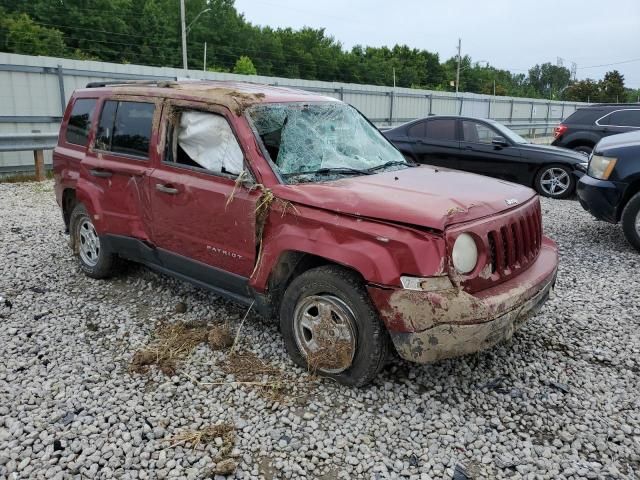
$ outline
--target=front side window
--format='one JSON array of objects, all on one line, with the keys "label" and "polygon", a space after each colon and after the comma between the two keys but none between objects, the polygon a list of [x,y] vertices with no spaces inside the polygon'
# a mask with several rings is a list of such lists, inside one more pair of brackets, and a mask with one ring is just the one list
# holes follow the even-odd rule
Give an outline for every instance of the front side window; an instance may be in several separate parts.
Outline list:
[{"label": "front side window", "polygon": [[227,120],[221,115],[205,112],[189,110],[174,110],[170,116],[167,132],[167,142],[164,162],[171,164],[205,170],[212,173],[236,176],[242,172],[244,164],[244,156],[239,144]]},{"label": "front side window", "polygon": [[434,119],[426,122],[426,131],[425,136],[428,138],[437,140],[454,141],[456,140],[455,125],[455,119]]},{"label": "front side window", "polygon": [[148,158],[155,104],[151,103],[122,101],[107,101],[104,105],[100,118],[96,140],[96,148],[113,152],[139,157]]},{"label": "front side window", "polygon": [[481,123],[470,121],[462,121],[463,131],[463,138],[465,142],[491,144],[494,137],[498,135],[494,130]]},{"label": "front side window", "polygon": [[86,146],[88,142],[88,138],[91,125],[91,121],[97,100],[95,99],[77,99],[74,104],[72,110],[67,126],[65,138],[66,142],[77,145]]},{"label": "front side window", "polygon": [[336,179],[346,175],[367,175],[390,169],[407,168],[409,166],[401,153],[386,140],[379,131],[373,126],[354,108],[346,104],[330,102],[332,103],[301,103],[267,104],[258,105],[248,110],[248,116],[276,170],[286,183],[311,182]]}]

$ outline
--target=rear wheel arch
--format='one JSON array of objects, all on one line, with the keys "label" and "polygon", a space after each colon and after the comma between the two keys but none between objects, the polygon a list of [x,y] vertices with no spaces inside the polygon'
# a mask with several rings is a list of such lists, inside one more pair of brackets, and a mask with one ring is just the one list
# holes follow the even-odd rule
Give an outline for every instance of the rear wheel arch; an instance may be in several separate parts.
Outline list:
[{"label": "rear wheel arch", "polygon": [[63,191],[62,198],[62,204],[63,218],[65,223],[65,227],[67,232],[69,231],[71,214],[78,202],[75,189],[71,188],[67,188]]},{"label": "rear wheel arch", "polygon": [[567,143],[566,148],[574,149],[578,147],[590,147],[588,148],[594,149],[593,148],[597,142],[594,141],[590,139],[576,139]]}]

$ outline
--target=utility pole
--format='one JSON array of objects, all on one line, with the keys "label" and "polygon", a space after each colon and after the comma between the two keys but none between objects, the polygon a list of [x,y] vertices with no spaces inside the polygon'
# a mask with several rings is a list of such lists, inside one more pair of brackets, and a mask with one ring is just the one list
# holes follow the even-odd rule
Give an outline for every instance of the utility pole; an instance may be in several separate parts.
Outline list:
[{"label": "utility pole", "polygon": [[203,71],[207,72],[206,71],[207,53],[207,43],[205,40],[204,45],[204,54],[203,67]]},{"label": "utility pole", "polygon": [[455,83],[456,89],[456,94],[458,94],[459,90],[460,69],[461,65],[461,40],[459,37],[459,40],[457,50],[458,50],[457,61],[456,84]]},{"label": "utility pole", "polygon": [[187,59],[187,47],[186,36],[185,13],[185,5],[184,0],[180,0],[181,25],[182,43],[183,68],[186,74],[188,68]]}]

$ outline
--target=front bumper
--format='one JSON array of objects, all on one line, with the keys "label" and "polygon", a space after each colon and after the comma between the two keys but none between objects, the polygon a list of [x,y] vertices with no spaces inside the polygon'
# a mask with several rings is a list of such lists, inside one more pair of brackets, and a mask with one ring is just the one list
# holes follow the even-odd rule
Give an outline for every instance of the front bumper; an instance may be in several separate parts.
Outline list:
[{"label": "front bumper", "polygon": [[579,201],[582,207],[596,218],[602,220],[613,223],[617,223],[619,219],[618,216],[619,205],[622,199],[626,186],[627,185],[606,180],[601,180],[585,175],[578,182],[577,189],[577,193]]},{"label": "front bumper", "polygon": [[439,292],[421,292],[396,289],[382,289],[371,286],[369,290],[371,297],[387,327],[399,355],[407,360],[419,363],[428,363],[447,358],[459,356],[483,350],[511,337],[516,329],[535,313],[548,298],[556,282],[558,260],[557,247],[553,241],[544,238],[539,256],[527,270],[508,281],[486,290],[472,295],[456,289]]}]

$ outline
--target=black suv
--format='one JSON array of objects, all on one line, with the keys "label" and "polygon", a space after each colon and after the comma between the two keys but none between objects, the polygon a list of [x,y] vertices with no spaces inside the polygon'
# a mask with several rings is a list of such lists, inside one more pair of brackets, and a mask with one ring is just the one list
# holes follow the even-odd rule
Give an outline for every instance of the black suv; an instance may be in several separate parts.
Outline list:
[{"label": "black suv", "polygon": [[577,192],[581,205],[595,217],[601,220],[613,223],[621,222],[624,233],[628,241],[640,251],[640,131],[636,131],[605,138],[596,145],[590,158],[587,174],[581,177],[577,187]]},{"label": "black suv", "polygon": [[640,103],[632,104],[596,104],[578,109],[554,129],[554,137],[553,146],[569,148],[589,154],[601,138],[611,135],[628,132],[640,129]]}]

